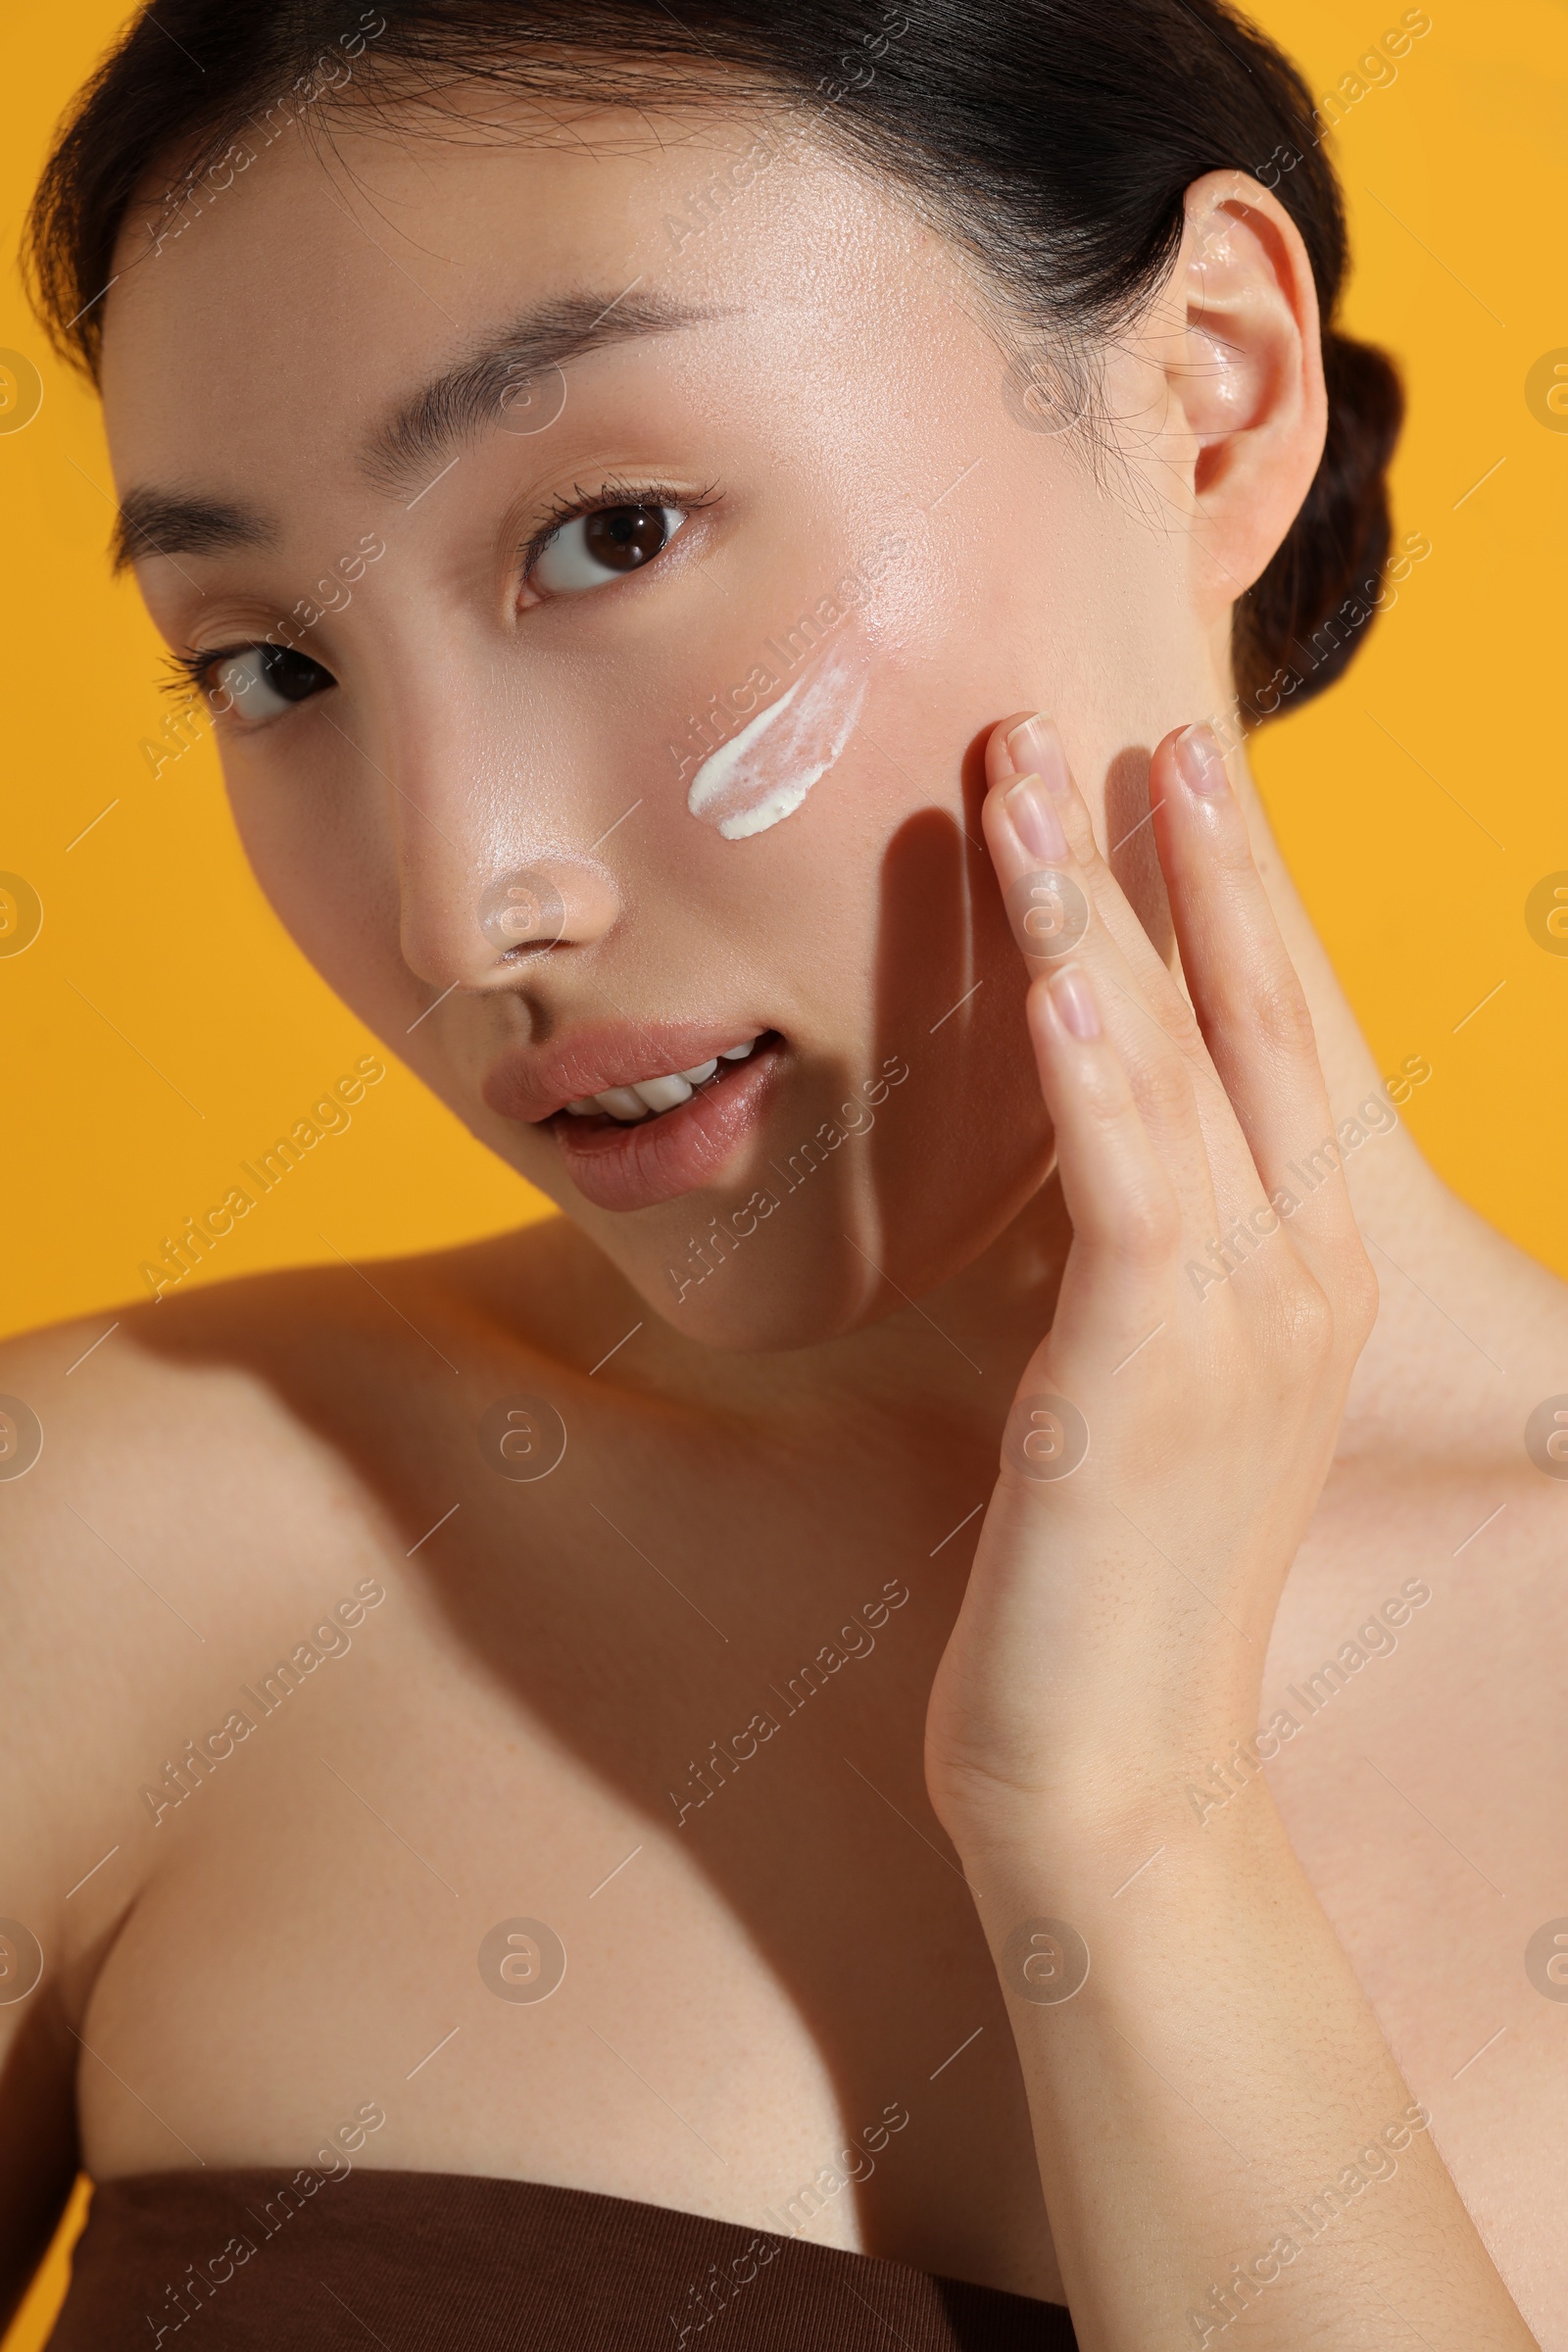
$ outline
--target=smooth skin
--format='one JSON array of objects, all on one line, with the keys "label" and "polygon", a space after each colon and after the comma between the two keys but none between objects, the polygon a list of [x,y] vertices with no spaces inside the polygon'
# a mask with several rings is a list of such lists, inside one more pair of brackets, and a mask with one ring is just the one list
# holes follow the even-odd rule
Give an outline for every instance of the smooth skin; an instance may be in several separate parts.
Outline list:
[{"label": "smooth skin", "polygon": [[[1229,1281],[1198,1297],[1184,1266],[1383,1084],[1284,871],[1240,757],[1229,795],[1188,796],[1169,739],[1228,702],[1230,605],[1279,545],[1315,470],[1325,418],[1316,314],[1300,240],[1273,197],[1233,173],[1197,183],[1172,282],[1105,363],[1115,466],[1022,423],[1006,349],[974,274],[890,193],[801,144],[697,236],[665,227],[756,128],[713,112],[660,125],[594,121],[486,143],[338,128],[331,157],[282,142],[107,302],[105,402],[117,483],[246,504],[262,536],[139,558],[138,582],[171,647],[265,636],[368,530],[388,550],[308,640],[334,686],[262,727],[220,727],[226,786],[258,876],[304,951],[387,1046],[568,1216],[437,1256],[173,1289],[76,1367],[101,1322],[13,1342],[0,1372],[48,1432],[36,1469],[0,1489],[5,1525],[5,1915],[29,1925],[50,1965],[35,1994],[2,2006],[7,2288],[18,2291],[82,2162],[99,2180],[169,2167],[305,2164],[369,2099],[388,2117],[355,2161],[552,2180],[721,2216],[1073,2304],[1086,2346],[1197,2341],[1189,2315],[1415,2102],[1431,2113],[1334,2224],[1254,2294],[1260,2343],[1515,2345],[1568,2346],[1560,2005],[1525,1974],[1530,1936],[1563,1912],[1562,1492],[1523,1451],[1528,1414],[1568,1385],[1564,1292],[1467,1213],[1386,1120]],[[616,1019],[775,1026],[789,1044],[762,1135],[696,1196],[621,1216],[577,1199],[549,1138],[493,1112],[478,1089],[495,1053]],[[906,550],[854,615],[875,657],[861,731],[799,813],[749,845],[694,823],[668,743],[833,581],[890,534]],[[519,309],[638,279],[703,320],[566,360],[567,404],[546,434],[480,430],[397,490],[360,463],[367,430]],[[1028,975],[1003,911],[1018,725],[1044,709],[1084,786],[1053,799],[1095,917],[1064,982]],[[555,499],[628,474],[694,500],[667,557],[576,600],[532,595],[516,554]],[[666,1267],[894,1052],[909,1077],[678,1315]],[[368,1580],[387,1594],[181,1805],[153,1818],[141,1791]],[[1061,1486],[997,1470],[1019,1384],[1079,1399],[1091,1451]],[[474,910],[498,872],[557,875],[567,921],[547,957],[516,964],[487,949]],[[480,1459],[475,1431],[495,1400],[547,1395],[570,1435],[549,1478],[513,1486]],[[569,1953],[565,1982],[538,2006],[495,1999],[475,1961],[492,1927],[544,1919]],[[1077,1924],[1092,1973],[1064,2007],[1019,1999],[1009,1937],[1042,1918]],[[1360,1661],[1261,1771],[1212,1772],[1347,1646]],[[1393,1598],[1396,1645],[1350,1641]],[[1060,757],[1051,726],[1024,740],[1031,771]]]},{"label": "smooth skin", "polygon": [[[1154,820],[1191,1004],[1155,956],[1102,858],[1054,729],[1034,719],[991,738],[986,836],[1003,886],[1040,869],[1069,872],[1095,910],[1082,942],[1029,988],[1029,1021],[1073,1232],[1051,1331],[1026,1368],[962,1604],[935,1682],[927,1727],[927,1787],[972,1884],[1012,2012],[1056,2249],[1081,2344],[1098,2349],[1170,2341],[1172,2281],[1195,2274],[1194,2251],[1227,2241],[1244,2270],[1228,2303],[1192,2291],[1188,2327],[1203,2342],[1246,2313],[1250,2340],[1272,2347],[1389,2342],[1401,2329],[1435,2343],[1534,2344],[1443,2166],[1354,1976],[1296,1857],[1266,1788],[1174,1835],[1169,1789],[1250,1740],[1262,1715],[1263,1658],[1286,1577],[1330,1469],[1348,1385],[1377,1314],[1377,1284],[1341,1181],[1297,1200],[1295,1157],[1333,1126],[1308,1010],[1260,882],[1216,739],[1203,727],[1166,738],[1151,767]],[[1036,1998],[1017,1958],[1019,1922],[1065,1920],[1086,1945],[1088,1977],[1060,2002]],[[1066,1397],[1082,1412],[1089,1449],[1075,1469],[1053,1431],[1042,1465],[1020,1435],[1031,1398]],[[1324,2245],[1294,2216],[1363,2152],[1368,2173]],[[1262,1240],[1213,1294],[1188,1270],[1241,1219]],[[1060,1932],[1045,1939],[1048,1972],[1065,1991],[1071,1947]],[[1133,1901],[1120,1866],[1144,1848]],[[1012,782],[1020,757],[1041,770]]]}]

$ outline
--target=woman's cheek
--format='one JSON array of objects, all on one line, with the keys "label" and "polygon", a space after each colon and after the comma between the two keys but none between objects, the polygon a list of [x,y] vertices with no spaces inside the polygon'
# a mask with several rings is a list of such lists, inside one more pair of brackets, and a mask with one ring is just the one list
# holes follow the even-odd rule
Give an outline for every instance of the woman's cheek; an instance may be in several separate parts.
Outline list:
[{"label": "woman's cheek", "polygon": [[824,646],[806,651],[799,675],[702,762],[687,789],[687,813],[732,843],[750,840],[796,814],[833,772],[855,734],[870,678],[870,653],[858,631],[846,621]]},{"label": "woman's cheek", "polygon": [[399,883],[390,820],[381,801],[348,791],[349,778],[301,765],[292,771],[238,745],[221,750],[225,785],[243,850],[267,901],[306,958],[345,1002],[382,1035],[399,1034],[426,1000],[427,992],[408,967],[401,950]]}]

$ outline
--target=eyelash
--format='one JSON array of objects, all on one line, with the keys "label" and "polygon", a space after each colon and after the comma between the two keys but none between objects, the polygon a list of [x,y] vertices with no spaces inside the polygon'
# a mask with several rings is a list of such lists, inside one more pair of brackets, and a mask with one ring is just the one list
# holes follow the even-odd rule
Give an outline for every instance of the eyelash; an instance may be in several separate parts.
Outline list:
[{"label": "eyelash", "polygon": [[179,703],[204,694],[204,677],[222,661],[252,650],[257,640],[250,643],[204,651],[198,654],[178,652],[165,656],[164,666],[168,674],[160,682],[160,691]]},{"label": "eyelash", "polygon": [[589,493],[576,484],[570,497],[554,502],[537,529],[519,550],[523,563],[522,579],[526,581],[552,539],[570,521],[591,514],[624,506],[677,508],[685,514],[693,514],[714,504],[719,492],[713,484],[695,494],[666,484],[611,479]]},{"label": "eyelash", "polygon": [[298,647],[288,648],[279,641],[264,638],[255,638],[198,652],[180,651],[164,656],[164,667],[169,674],[160,681],[160,691],[179,703],[187,703],[193,696],[200,701],[209,691],[206,679],[222,662],[255,652],[270,643],[278,643],[280,650],[300,651],[304,659],[313,662],[316,658]]},{"label": "eyelash", "polygon": [[[622,506],[674,507],[691,515],[712,505],[719,494],[715,484],[694,494],[667,484],[607,480],[591,493],[575,485],[571,495],[553,501],[540,525],[519,548],[525,583],[550,543],[568,522],[591,514]],[[161,691],[179,702],[206,693],[205,680],[220,663],[254,651],[266,639],[246,641],[197,653],[180,651],[165,657],[165,667],[171,674],[161,682]]]}]

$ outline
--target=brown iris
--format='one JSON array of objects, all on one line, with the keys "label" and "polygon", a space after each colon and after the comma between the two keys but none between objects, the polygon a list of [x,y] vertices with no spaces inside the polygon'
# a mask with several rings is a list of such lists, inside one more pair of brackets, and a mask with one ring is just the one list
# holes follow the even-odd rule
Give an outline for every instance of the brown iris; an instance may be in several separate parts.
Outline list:
[{"label": "brown iris", "polygon": [[628,573],[661,553],[670,536],[662,509],[651,506],[619,506],[597,511],[584,519],[584,546],[591,559],[608,568]]}]

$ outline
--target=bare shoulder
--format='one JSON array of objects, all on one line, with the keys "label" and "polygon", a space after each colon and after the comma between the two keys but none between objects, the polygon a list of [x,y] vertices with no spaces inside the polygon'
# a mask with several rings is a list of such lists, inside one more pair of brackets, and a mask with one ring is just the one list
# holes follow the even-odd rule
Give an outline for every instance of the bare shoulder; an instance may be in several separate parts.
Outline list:
[{"label": "bare shoulder", "polygon": [[[554,1323],[570,1329],[569,1290],[583,1279],[548,1226],[428,1257],[314,1268],[239,1281],[24,1336],[0,1348],[0,1602],[7,1633],[0,1669],[6,1777],[37,1848],[29,1898],[71,1947],[75,1923],[65,1897],[100,1823],[122,1810],[131,1763],[210,1683],[225,1652],[257,1653],[327,1592],[406,1553],[423,1528],[428,1495],[443,1491],[443,1456],[494,1395],[525,1385],[549,1363]],[[537,1301],[541,1335],[530,1336],[528,1301]]]},{"label": "bare shoulder", "polygon": [[[409,1531],[478,1397],[541,1382],[556,1329],[572,1328],[574,1296],[595,1276],[568,1235],[544,1226],[470,1250],[355,1267],[343,1264],[235,1282],[32,1333],[0,1347],[0,1803],[7,1830],[0,1929],[0,2319],[21,2291],[65,2201],[78,2161],[74,2084],[95,1984],[172,1850],[151,1833],[143,1784],[180,1771],[181,1736],[211,1723],[213,1694],[274,1656],[304,1660],[308,1628],[364,1617],[416,1539]],[[208,1734],[208,1753],[224,1753],[221,1730]]]}]

